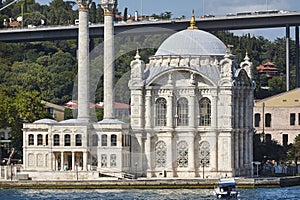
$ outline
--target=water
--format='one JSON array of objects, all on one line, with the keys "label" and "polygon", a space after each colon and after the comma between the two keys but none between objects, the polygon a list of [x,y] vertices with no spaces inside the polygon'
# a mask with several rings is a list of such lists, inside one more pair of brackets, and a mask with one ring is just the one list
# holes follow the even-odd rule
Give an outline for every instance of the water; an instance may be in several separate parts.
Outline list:
[{"label": "water", "polygon": [[[200,199],[216,199],[212,193],[212,189],[148,189],[134,189],[120,190],[114,189],[110,190],[98,189],[82,189],[78,190],[72,189],[65,190],[49,189],[0,189],[0,199],[3,200],[41,200],[39,199],[48,200],[82,200],[86,199],[91,200],[99,200],[103,199],[108,200],[165,200],[181,199],[183,200]],[[300,186],[294,186],[296,187],[277,188],[267,189],[269,188],[249,189],[239,189],[241,195],[239,199],[260,200],[273,200],[277,199],[284,200],[284,199],[289,200],[300,199]]]}]

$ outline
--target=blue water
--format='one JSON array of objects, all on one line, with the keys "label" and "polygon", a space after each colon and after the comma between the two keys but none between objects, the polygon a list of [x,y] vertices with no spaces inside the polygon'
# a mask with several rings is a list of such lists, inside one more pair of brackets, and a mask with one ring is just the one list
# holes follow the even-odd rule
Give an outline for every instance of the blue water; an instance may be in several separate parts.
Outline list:
[{"label": "blue water", "polygon": [[[80,200],[87,199],[91,200],[95,199],[116,200],[116,199],[123,200],[162,200],[181,199],[185,200],[196,199],[216,199],[211,190],[207,189],[145,189],[110,190],[98,189],[85,189],[87,190],[80,189],[76,190],[72,189],[65,190],[47,189],[0,189],[0,200],[20,200],[18,199],[26,200],[35,200],[39,199],[48,200],[63,200],[76,199]],[[243,199],[258,200],[262,199],[265,200],[284,199],[289,200],[296,200],[300,199],[300,185],[295,187],[278,188],[266,189],[268,188],[251,189],[239,189],[241,195],[239,199]]]}]

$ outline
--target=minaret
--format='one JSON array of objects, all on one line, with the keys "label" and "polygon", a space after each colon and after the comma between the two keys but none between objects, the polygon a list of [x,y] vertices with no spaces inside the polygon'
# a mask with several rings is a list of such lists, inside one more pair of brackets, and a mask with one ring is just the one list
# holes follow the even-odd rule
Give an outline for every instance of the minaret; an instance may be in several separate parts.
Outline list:
[{"label": "minaret", "polygon": [[115,98],[114,93],[114,32],[113,11],[117,2],[117,0],[101,0],[101,7],[103,8],[104,12],[104,120],[107,119],[114,119],[114,102]]},{"label": "minaret", "polygon": [[78,115],[77,119],[84,121],[89,122],[90,118],[89,99],[90,92],[89,87],[89,41],[88,12],[90,0],[77,0],[78,7],[79,13],[78,46]]}]

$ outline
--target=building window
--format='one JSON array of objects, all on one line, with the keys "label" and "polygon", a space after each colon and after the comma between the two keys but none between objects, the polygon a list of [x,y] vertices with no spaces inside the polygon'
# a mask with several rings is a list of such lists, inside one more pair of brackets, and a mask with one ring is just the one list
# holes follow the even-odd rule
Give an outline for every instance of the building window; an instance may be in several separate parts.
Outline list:
[{"label": "building window", "polygon": [[183,168],[189,167],[188,166],[188,145],[186,141],[180,141],[177,145],[177,163],[178,167]]},{"label": "building window", "polygon": [[260,122],[261,118],[260,120],[261,116],[260,118],[260,113],[256,113],[255,116],[255,120],[254,118],[255,124],[254,125],[255,127],[259,127],[260,126]]},{"label": "building window", "polygon": [[64,146],[71,146],[71,138],[70,134],[66,134],[64,140],[64,144],[65,142]]},{"label": "building window", "polygon": [[199,126],[210,126],[211,124],[211,101],[207,98],[202,98],[199,102]]},{"label": "building window", "polygon": [[199,144],[199,163],[201,167],[208,167],[210,162],[210,146],[208,142],[206,141],[204,141]]},{"label": "building window", "polygon": [[265,127],[271,127],[271,114],[270,113],[266,113],[265,116]]},{"label": "building window", "polygon": [[107,155],[105,154],[101,154],[101,167],[107,167]]},{"label": "building window", "polygon": [[92,146],[98,146],[98,135],[97,134],[93,134],[92,137]]},{"label": "building window", "polygon": [[298,113],[298,125],[300,125],[300,113]]},{"label": "building window", "polygon": [[288,144],[288,134],[282,134],[282,142],[283,146],[287,146]]},{"label": "building window", "polygon": [[111,146],[117,146],[117,135],[113,134],[112,136],[111,134]]},{"label": "building window", "polygon": [[37,137],[37,145],[43,145],[43,135],[42,134],[38,134]]},{"label": "building window", "polygon": [[77,134],[76,137],[76,146],[82,146],[82,135],[81,134]]},{"label": "building window", "polygon": [[45,140],[47,146],[48,144],[48,134],[46,134],[46,142]]},{"label": "building window", "polygon": [[294,113],[290,113],[290,125],[293,125],[291,126],[295,125],[296,118],[296,114]]},{"label": "building window", "polygon": [[33,134],[29,134],[28,139],[28,145],[34,145],[34,135]]},{"label": "building window", "polygon": [[54,146],[59,146],[60,145],[60,141],[59,136],[60,135],[56,134],[54,136]]},{"label": "building window", "polygon": [[270,142],[272,138],[271,135],[272,134],[266,134],[265,137],[266,141],[269,142]]},{"label": "building window", "polygon": [[178,115],[177,124],[179,126],[188,126],[188,102],[186,98],[180,98],[177,103],[177,117]]},{"label": "building window", "polygon": [[110,157],[110,167],[116,167],[117,165],[116,158],[116,154],[111,154]]},{"label": "building window", "polygon": [[107,146],[107,135],[105,134],[101,136],[101,146]]},{"label": "building window", "polygon": [[160,98],[156,100],[156,126],[166,126],[166,117],[167,107],[166,103],[167,103],[165,99],[164,98]]},{"label": "building window", "polygon": [[155,147],[155,167],[158,168],[166,167],[166,161],[167,157],[166,153],[167,153],[166,145],[164,141],[158,141]]}]

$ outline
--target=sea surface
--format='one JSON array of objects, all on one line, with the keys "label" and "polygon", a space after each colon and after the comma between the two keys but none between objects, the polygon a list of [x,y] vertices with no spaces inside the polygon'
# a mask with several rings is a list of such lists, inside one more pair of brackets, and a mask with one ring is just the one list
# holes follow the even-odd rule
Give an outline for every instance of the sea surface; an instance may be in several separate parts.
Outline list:
[{"label": "sea surface", "polygon": [[[162,200],[181,199],[185,200],[198,199],[216,199],[212,192],[214,190],[208,189],[124,189],[120,190],[116,189],[109,190],[103,189],[68,189],[64,190],[58,189],[0,189],[0,200],[35,200],[39,199],[44,200],[70,200],[68,199],[77,200],[75,199],[82,200],[86,199],[91,200],[97,199],[114,200],[118,199],[119,200]],[[239,189],[241,196],[237,199],[261,200],[259,199],[268,200],[278,200],[276,199],[296,200],[300,199],[300,186],[294,186],[296,187],[275,188]]]}]

